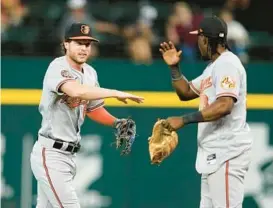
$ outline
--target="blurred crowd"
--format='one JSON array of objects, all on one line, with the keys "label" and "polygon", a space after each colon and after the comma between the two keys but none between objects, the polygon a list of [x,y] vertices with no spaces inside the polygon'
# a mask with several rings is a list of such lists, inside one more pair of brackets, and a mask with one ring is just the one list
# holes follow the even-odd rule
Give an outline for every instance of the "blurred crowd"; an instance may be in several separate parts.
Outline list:
[{"label": "blurred crowd", "polygon": [[189,35],[189,31],[197,28],[199,24],[205,16],[213,15],[217,15],[227,23],[228,29],[228,43],[233,52],[237,54],[244,63],[249,62],[249,49],[252,43],[248,29],[236,17],[238,11],[247,11],[253,2],[250,0],[220,0],[206,7],[197,1],[165,1],[137,0],[139,1],[118,0],[23,0],[1,0],[1,37],[2,55],[40,55],[51,56],[60,55],[60,44],[62,40],[65,28],[73,22],[83,22],[90,25],[94,36],[100,40],[100,43],[93,46],[92,54],[93,58],[99,57],[126,57],[139,64],[148,64],[152,63],[153,59],[159,55],[158,50],[158,46],[161,41],[170,40],[179,48],[183,50],[183,59],[188,62],[192,62],[200,59],[197,44],[197,37]]}]

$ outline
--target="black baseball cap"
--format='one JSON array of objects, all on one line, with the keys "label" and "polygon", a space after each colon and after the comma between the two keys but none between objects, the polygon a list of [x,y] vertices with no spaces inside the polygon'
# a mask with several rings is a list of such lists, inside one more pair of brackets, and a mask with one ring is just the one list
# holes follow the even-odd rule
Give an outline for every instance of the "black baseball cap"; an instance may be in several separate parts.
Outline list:
[{"label": "black baseball cap", "polygon": [[207,37],[216,38],[221,38],[226,39],[227,35],[227,26],[225,22],[216,16],[212,16],[214,17],[208,17],[204,18],[200,24],[199,29],[194,31],[190,32],[190,34],[200,35],[201,34]]},{"label": "black baseball cap", "polygon": [[97,39],[92,37],[91,30],[90,26],[86,24],[82,23],[73,23],[71,26],[66,29],[65,34],[65,40],[81,40],[85,39],[86,40],[90,40],[96,42],[100,42]]}]

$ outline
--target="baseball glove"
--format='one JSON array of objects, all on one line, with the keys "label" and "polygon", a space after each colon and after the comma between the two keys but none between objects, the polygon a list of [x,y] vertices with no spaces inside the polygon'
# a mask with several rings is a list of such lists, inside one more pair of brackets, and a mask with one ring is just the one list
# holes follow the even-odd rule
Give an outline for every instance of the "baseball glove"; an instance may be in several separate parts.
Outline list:
[{"label": "baseball glove", "polygon": [[134,142],[136,134],[136,125],[134,121],[132,119],[128,118],[129,119],[118,119],[115,123],[114,127],[116,131],[115,132],[116,142],[115,140],[116,147],[117,149],[122,148],[121,155],[128,155],[131,151],[132,146]]},{"label": "baseball glove", "polygon": [[149,138],[148,141],[149,145],[149,149],[150,159],[152,164],[158,164],[158,165],[172,153],[178,144],[178,137],[177,132],[169,128],[163,127],[165,126],[169,126],[165,123],[168,122],[164,119],[160,119],[154,124],[152,134]]}]

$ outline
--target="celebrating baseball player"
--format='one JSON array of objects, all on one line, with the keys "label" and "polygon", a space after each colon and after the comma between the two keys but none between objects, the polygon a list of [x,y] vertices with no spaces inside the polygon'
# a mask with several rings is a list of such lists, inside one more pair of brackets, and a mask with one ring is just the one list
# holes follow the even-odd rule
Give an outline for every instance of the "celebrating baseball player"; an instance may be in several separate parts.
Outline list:
[{"label": "celebrating baseball player", "polygon": [[91,119],[101,124],[108,126],[113,127],[115,131],[116,140],[115,140],[117,148],[122,148],[121,154],[129,154],[135,138],[136,130],[135,122],[131,119],[119,119],[111,115],[103,106],[105,98],[115,98],[122,102],[127,103],[127,99],[138,103],[142,103],[144,98],[131,94],[115,90],[100,88],[96,71],[90,65],[86,64],[91,52],[91,43],[99,41],[92,37],[90,28],[87,24],[75,23],[66,30],[63,44],[65,56],[59,57],[53,60],[50,64],[47,70],[44,78],[42,95],[39,107],[39,110],[42,116],[42,122],[41,127],[38,133],[38,139],[33,148],[31,155],[31,167],[34,175],[38,183],[37,207],[42,208],[56,207],[60,208],[76,208],[80,207],[77,195],[72,184],[73,179],[76,173],[76,166],[74,161],[76,152],[80,151],[81,129],[86,114]]},{"label": "celebrating baseball player", "polygon": [[[202,21],[198,30],[190,33],[198,36],[198,45],[202,57],[210,61],[201,75],[190,82],[184,77],[179,68],[179,62],[182,51],[177,51],[172,42],[162,42],[160,49],[164,60],[169,67],[171,71],[172,84],[180,100],[187,101],[200,97],[200,102],[199,111],[184,115],[171,117],[161,120],[156,123],[150,145],[152,153],[150,158],[156,163],[161,163],[163,155],[165,158],[174,148],[177,143],[176,139],[178,135],[169,133],[166,129],[170,132],[176,131],[189,124],[198,123],[198,149],[196,163],[196,169],[202,175],[201,182],[201,197],[200,208],[241,208],[244,196],[244,178],[249,166],[252,141],[248,124],[246,122],[246,97],[247,93],[246,84],[246,73],[244,68],[237,56],[230,52],[227,43],[227,27],[225,23],[217,17],[208,17]],[[164,141],[169,143],[168,148],[164,154],[156,154],[154,149],[159,147],[158,137],[164,135],[169,138]],[[165,134],[158,134],[159,124],[164,127]],[[175,138],[170,141],[170,137]]]}]

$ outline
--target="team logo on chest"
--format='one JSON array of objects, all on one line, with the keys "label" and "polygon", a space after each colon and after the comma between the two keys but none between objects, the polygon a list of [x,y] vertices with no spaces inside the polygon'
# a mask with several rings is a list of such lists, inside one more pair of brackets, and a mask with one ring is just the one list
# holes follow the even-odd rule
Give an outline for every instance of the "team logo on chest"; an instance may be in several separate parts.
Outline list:
[{"label": "team logo on chest", "polygon": [[79,98],[74,98],[70,97],[67,95],[63,95],[61,99],[61,103],[65,103],[66,105],[72,109],[73,109],[81,105],[82,105],[86,106],[89,102],[88,100],[82,100]]},{"label": "team logo on chest", "polygon": [[211,76],[207,78],[202,80],[201,83],[200,87],[201,91],[201,92],[210,87],[211,85],[212,87],[212,77]]}]

